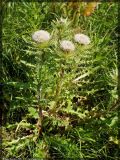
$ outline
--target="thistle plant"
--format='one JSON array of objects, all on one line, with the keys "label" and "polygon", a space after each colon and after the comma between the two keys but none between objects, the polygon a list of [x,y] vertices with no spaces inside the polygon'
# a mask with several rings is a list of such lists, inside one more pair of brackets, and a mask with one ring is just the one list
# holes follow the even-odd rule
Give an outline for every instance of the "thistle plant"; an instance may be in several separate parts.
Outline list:
[{"label": "thistle plant", "polygon": [[59,101],[59,97],[61,93],[62,87],[64,80],[65,68],[67,67],[67,63],[66,62],[72,54],[74,54],[75,47],[73,43],[71,41],[67,40],[61,40],[59,44],[60,46],[60,48],[62,52],[60,56],[60,58],[59,62],[60,68],[58,72],[58,77],[56,85],[55,98],[55,102],[52,112],[55,111],[56,111],[57,108],[56,108]]},{"label": "thistle plant", "polygon": [[6,7],[2,29],[3,53],[2,78],[4,83],[3,92],[4,107],[3,110],[3,119],[5,122],[2,127],[2,137],[3,141],[2,146],[2,152],[5,158],[15,158],[26,159],[30,158],[47,159],[67,159],[71,158],[76,159],[119,159],[119,148],[118,129],[118,114],[117,110],[119,106],[117,87],[118,83],[117,48],[116,40],[118,35],[116,26],[117,24],[118,3],[101,3],[100,7],[97,11],[93,13],[96,6],[97,2],[82,2],[54,3],[55,10],[51,12],[51,8],[52,3],[45,2],[41,3],[27,2],[10,2],[6,3]]},{"label": "thistle plant", "polygon": [[37,124],[38,130],[38,134],[39,136],[42,132],[42,117],[43,119],[42,111],[42,107],[40,103],[42,96],[42,84],[41,73],[42,67],[44,63],[44,48],[46,48],[48,44],[48,42],[50,39],[50,34],[46,31],[42,30],[38,30],[40,31],[36,31],[32,36],[32,38],[36,43],[37,41],[37,44],[40,49],[41,54],[38,55],[37,68],[37,89],[38,105],[38,114],[39,116]]},{"label": "thistle plant", "polygon": [[[56,46],[50,51],[54,54],[50,55],[48,52],[48,58],[53,56],[53,57],[54,61],[57,65],[55,66],[53,65],[52,67],[54,68],[56,76],[56,80],[55,77],[52,81],[53,84],[55,80],[55,82],[53,92],[53,97],[52,101],[54,101],[53,107],[49,109],[50,111],[50,113],[54,114],[59,111],[59,106],[62,89],[65,84],[66,81],[68,84],[72,82],[72,78],[76,78],[72,76],[71,75],[71,79],[69,75],[73,73],[66,73],[66,70],[68,70],[70,65],[76,61],[77,56],[79,56],[77,49],[75,46],[74,42],[76,42],[79,44],[87,45],[90,43],[90,39],[89,37],[85,35],[80,33],[73,35],[72,34],[71,30],[70,32],[70,36],[67,37],[66,35],[67,27],[65,27],[70,25],[70,23],[65,19],[61,18],[61,19],[54,22],[54,29],[56,26],[56,31],[53,32],[53,40],[48,32],[43,30],[37,31],[32,35],[32,39],[36,42],[38,47],[39,47],[41,54],[39,54],[37,64],[37,86],[38,106],[38,115],[39,113],[38,123],[37,123],[39,135],[42,133],[42,121],[43,117],[42,112],[42,107],[41,100],[46,95],[42,95],[42,83],[46,83],[45,82],[42,78],[41,74],[46,74],[44,69],[44,73],[42,73],[42,68],[44,65],[45,62],[46,64],[48,60],[49,59],[45,58],[45,54],[44,49],[49,48],[48,46],[48,42],[50,39],[51,37],[51,47],[55,45],[55,42],[56,44]],[[69,80],[66,80],[66,77],[68,77],[64,74],[68,74],[69,76]],[[57,37],[58,42],[56,43],[54,37]],[[75,72],[76,68],[74,69],[73,70],[74,67],[70,69]],[[77,67],[78,64],[76,62],[75,66]],[[55,56],[57,56],[57,59],[55,58],[54,57]],[[49,100],[50,99],[46,100],[49,101]]]}]

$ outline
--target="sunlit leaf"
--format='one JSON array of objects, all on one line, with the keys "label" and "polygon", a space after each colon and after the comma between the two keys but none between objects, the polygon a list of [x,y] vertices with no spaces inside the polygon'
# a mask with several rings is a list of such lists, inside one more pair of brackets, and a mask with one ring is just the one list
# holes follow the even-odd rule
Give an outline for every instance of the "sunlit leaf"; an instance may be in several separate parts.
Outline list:
[{"label": "sunlit leaf", "polygon": [[84,11],[84,16],[90,16],[94,11],[98,4],[98,2],[89,2],[86,7]]}]

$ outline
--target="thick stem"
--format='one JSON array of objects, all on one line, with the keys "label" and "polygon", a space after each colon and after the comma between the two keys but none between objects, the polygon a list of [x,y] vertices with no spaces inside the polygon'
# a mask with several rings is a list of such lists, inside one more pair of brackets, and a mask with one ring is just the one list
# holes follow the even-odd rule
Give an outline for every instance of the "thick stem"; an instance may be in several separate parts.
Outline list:
[{"label": "thick stem", "polygon": [[43,119],[42,112],[42,106],[40,105],[41,95],[41,90],[39,84],[38,85],[38,117],[39,115],[37,124],[38,130],[38,136],[40,136],[42,132],[42,117]]},{"label": "thick stem", "polygon": [[55,98],[58,99],[56,98],[60,95],[62,86],[62,81],[64,74],[64,68],[62,66],[59,73],[59,78],[57,82],[56,91]]},{"label": "thick stem", "polygon": [[55,96],[55,102],[52,112],[56,111],[57,107],[59,103],[59,97],[61,93],[62,88],[62,84],[64,75],[64,65],[63,67],[64,62],[62,59],[60,62],[60,70],[58,74],[58,79],[56,83],[56,87]]},{"label": "thick stem", "polygon": [[38,130],[38,135],[39,137],[42,133],[42,121],[43,117],[42,112],[42,107],[40,103],[42,96],[42,84],[41,73],[43,62],[43,54],[39,56],[38,63],[38,85],[37,89],[38,99],[38,117],[39,115],[37,124]]}]

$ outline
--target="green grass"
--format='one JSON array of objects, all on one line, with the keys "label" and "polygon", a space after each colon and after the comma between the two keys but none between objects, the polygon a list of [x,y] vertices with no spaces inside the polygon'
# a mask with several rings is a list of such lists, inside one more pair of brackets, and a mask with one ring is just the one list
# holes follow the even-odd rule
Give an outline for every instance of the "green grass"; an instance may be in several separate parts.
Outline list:
[{"label": "green grass", "polygon": [[[40,3],[36,2],[29,2],[23,1],[21,2],[7,2],[4,14],[4,19],[2,29],[3,55],[2,72],[2,82],[5,84],[3,88],[4,101],[3,118],[3,146],[2,153],[4,158],[20,158],[24,159],[31,158],[66,159],[70,158],[75,159],[97,159],[115,160],[119,159],[118,154],[118,118],[117,109],[113,107],[118,98],[117,89],[118,76],[117,61],[117,25],[118,3],[101,3],[98,9],[89,17],[80,16],[78,26],[67,24],[60,33],[56,19],[60,19],[62,15],[60,8],[60,4],[56,3],[56,12],[51,9],[52,3],[44,2]],[[38,55],[41,53],[40,49],[36,46],[31,37],[32,33],[39,29],[43,29],[52,33],[53,37],[48,47],[44,49],[44,59],[43,66],[41,70],[42,92],[42,98],[40,103],[46,113],[43,119],[43,133],[41,137],[36,139],[37,130],[36,125],[38,116],[36,111],[38,103],[37,98],[37,87],[36,68]],[[66,59],[64,69],[64,78],[62,79],[63,85],[59,96],[55,97],[56,86],[59,80],[60,60],[59,54],[61,54],[57,41],[59,36],[73,40],[72,38],[76,30],[78,29],[91,38],[91,44],[87,47],[76,45],[76,55],[72,58]],[[80,76],[84,76],[75,85],[70,81],[79,77]],[[56,102],[57,106],[56,114],[50,112]]]}]

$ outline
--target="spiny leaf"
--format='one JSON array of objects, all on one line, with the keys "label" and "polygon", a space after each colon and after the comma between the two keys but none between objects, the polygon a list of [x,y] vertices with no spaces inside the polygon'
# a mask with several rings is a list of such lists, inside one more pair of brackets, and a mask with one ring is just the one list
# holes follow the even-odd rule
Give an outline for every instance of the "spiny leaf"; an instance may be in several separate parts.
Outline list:
[{"label": "spiny leaf", "polygon": [[29,67],[31,67],[35,68],[37,66],[35,65],[34,65],[23,60],[20,60],[21,63]]}]

